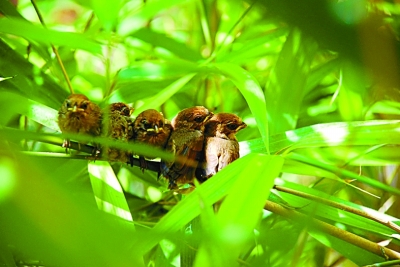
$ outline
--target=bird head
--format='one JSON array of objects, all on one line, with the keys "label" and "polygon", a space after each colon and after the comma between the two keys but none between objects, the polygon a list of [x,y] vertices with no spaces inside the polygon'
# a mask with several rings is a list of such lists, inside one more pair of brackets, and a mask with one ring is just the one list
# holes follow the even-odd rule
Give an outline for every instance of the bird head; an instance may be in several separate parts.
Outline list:
[{"label": "bird head", "polygon": [[172,122],[172,127],[175,129],[179,128],[183,128],[195,130],[203,130],[204,128],[205,123],[213,116],[213,113],[211,112],[206,108],[202,106],[194,106],[196,107],[186,108],[179,112]]},{"label": "bird head", "polygon": [[148,109],[139,114],[135,121],[134,126],[134,128],[138,130],[139,131],[143,132],[147,135],[157,135],[162,132],[164,132],[164,127],[166,122],[164,117],[162,113],[157,111],[153,109]]},{"label": "bird head", "polygon": [[236,140],[236,133],[242,129],[246,128],[247,124],[243,122],[241,118],[234,114],[228,113],[219,113],[214,115],[207,123],[206,126],[206,136],[214,136],[226,139],[232,140]]}]

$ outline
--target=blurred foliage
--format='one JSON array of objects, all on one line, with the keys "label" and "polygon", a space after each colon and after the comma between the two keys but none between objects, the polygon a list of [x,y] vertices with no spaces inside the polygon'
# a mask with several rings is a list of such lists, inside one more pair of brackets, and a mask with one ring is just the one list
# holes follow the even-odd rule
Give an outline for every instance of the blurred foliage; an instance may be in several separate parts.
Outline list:
[{"label": "blurred foliage", "polygon": [[[0,121],[0,238],[0,264],[6,266],[359,266],[400,259],[400,211],[399,200],[400,127],[399,26],[400,5],[397,1],[347,0],[259,1],[199,0],[130,0],[106,1],[70,0],[0,0],[0,103],[2,110]],[[157,108],[170,120],[183,108],[201,104],[215,112],[232,112],[242,117],[249,127],[238,133],[242,157],[186,196],[168,191],[166,182],[151,171],[140,172],[140,168],[97,160],[89,162],[82,153],[65,154],[56,120],[58,107],[71,92],[52,46],[56,49],[75,92],[83,93],[103,108],[109,103],[123,101],[135,107],[134,116],[146,108]],[[119,144],[99,137],[98,143],[145,150],[149,155],[171,158],[167,153],[130,144]],[[79,141],[89,141],[88,137],[72,136]],[[34,2],[44,20],[41,24]]]}]

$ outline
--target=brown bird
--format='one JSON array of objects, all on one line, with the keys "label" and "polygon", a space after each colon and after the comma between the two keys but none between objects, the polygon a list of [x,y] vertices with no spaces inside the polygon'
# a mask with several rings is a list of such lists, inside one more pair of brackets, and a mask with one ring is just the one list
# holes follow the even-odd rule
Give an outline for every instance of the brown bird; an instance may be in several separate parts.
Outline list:
[{"label": "brown bird", "polygon": [[[58,113],[58,124],[60,128],[63,133],[71,133],[86,134],[96,136],[100,135],[101,129],[101,111],[99,106],[89,100],[85,95],[81,94],[71,94],[64,102],[61,107]],[[63,146],[68,150],[69,144],[69,140],[64,140]],[[97,148],[94,152],[97,155],[99,152]]]},{"label": "brown bird", "polygon": [[192,184],[195,177],[195,172],[202,153],[204,138],[204,130],[205,124],[213,114],[209,110],[202,106],[196,106],[185,109],[178,113],[172,122],[173,131],[167,145],[166,150],[174,153],[177,158],[174,162],[161,162],[161,173],[169,180],[169,189],[175,189],[184,184]]},{"label": "brown bird", "polygon": [[235,134],[242,129],[246,128],[247,126],[240,118],[234,114],[226,113],[217,113],[206,123],[205,130],[204,160],[200,165],[202,166],[195,172],[198,179],[203,181],[211,177],[239,157],[239,145]]},{"label": "brown bird", "polygon": [[[103,124],[103,135],[111,138],[114,140],[118,140],[124,142],[128,142],[133,136],[133,121],[130,116],[133,110],[127,104],[120,102],[109,105],[107,109],[104,113]],[[132,154],[131,152],[109,147],[105,147],[103,150],[105,153],[105,157],[110,161],[119,161],[125,163],[130,163],[132,166]]]},{"label": "brown bird", "polygon": [[[164,118],[163,114],[153,109],[149,109],[144,111],[138,115],[134,122],[134,140],[139,143],[150,145],[162,149],[164,149],[166,145],[172,129],[170,122]],[[141,156],[140,153],[136,153],[139,154],[140,168],[144,171],[147,167],[145,157]],[[153,159],[152,157],[147,159]]]}]

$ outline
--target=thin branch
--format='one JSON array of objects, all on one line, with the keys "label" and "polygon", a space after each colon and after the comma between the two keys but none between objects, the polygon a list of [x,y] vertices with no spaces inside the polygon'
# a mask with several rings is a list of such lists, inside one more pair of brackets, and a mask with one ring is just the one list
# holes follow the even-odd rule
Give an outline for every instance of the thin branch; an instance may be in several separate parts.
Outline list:
[{"label": "thin branch", "polygon": [[299,212],[285,208],[280,205],[270,201],[267,201],[264,207],[264,209],[268,210],[274,213],[294,221],[302,221],[306,220],[309,222],[308,226],[317,230],[324,232],[330,235],[361,248],[386,259],[387,260],[396,260],[400,259],[400,253],[390,249],[386,248],[366,239],[346,231],[314,218],[310,218],[310,217]]},{"label": "thin branch", "polygon": [[[57,49],[56,48],[52,43],[51,46],[51,47],[61,68],[63,75],[66,81],[71,94],[75,93],[74,92],[70,80],[63,63]],[[42,25],[46,28],[43,18],[35,2],[35,0],[31,0],[31,2]]]},{"label": "thin branch", "polygon": [[[63,157],[71,159],[104,161],[107,161],[108,159],[100,156],[98,157],[93,157],[92,155],[95,150],[95,147],[88,145],[84,144],[80,144],[77,142],[69,141],[69,149],[73,149],[83,153],[87,153],[89,155],[73,155],[61,153],[43,152],[29,152],[27,151],[21,152],[27,155],[32,155],[46,157]],[[146,164],[145,169],[155,172],[160,173],[160,162],[156,161],[150,161],[146,160]],[[58,142],[54,140],[40,140],[40,142],[46,143],[59,146],[63,145],[62,141]],[[131,164],[134,166],[141,167],[139,159],[131,156],[131,162],[126,163]]]},{"label": "thin branch", "polygon": [[294,195],[314,201],[322,203],[326,205],[340,209],[363,217],[377,222],[386,226],[392,229],[398,233],[400,233],[400,226],[399,226],[391,221],[385,220],[367,212],[348,206],[332,201],[319,197],[306,193],[295,190],[277,185],[275,185],[274,188],[279,191],[280,191]]}]

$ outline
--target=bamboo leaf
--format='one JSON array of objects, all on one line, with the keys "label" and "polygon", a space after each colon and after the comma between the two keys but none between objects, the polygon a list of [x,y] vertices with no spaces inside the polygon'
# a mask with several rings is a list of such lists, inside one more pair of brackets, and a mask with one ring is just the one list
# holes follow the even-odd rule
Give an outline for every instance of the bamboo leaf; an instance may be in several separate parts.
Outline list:
[{"label": "bamboo leaf", "polygon": [[132,221],[132,217],[122,189],[118,180],[113,170],[108,162],[100,161],[90,162],[89,161],[88,166],[89,175],[93,190],[96,202],[99,209],[128,221]]},{"label": "bamboo leaf", "polygon": [[94,54],[101,54],[102,50],[100,44],[93,41],[88,38],[83,34],[74,33],[68,32],[61,32],[47,29],[40,27],[21,19],[11,18],[0,18],[0,32],[20,36],[29,40],[33,40],[40,43],[50,46],[50,44],[66,46],[73,48],[81,49],[90,52]]},{"label": "bamboo leaf", "polygon": [[268,124],[267,112],[265,98],[264,94],[257,80],[248,72],[238,66],[234,64],[226,63],[218,63],[214,65],[219,71],[233,82],[238,88],[246,100],[248,105],[256,120],[258,128],[267,151],[267,153],[269,149]]}]

